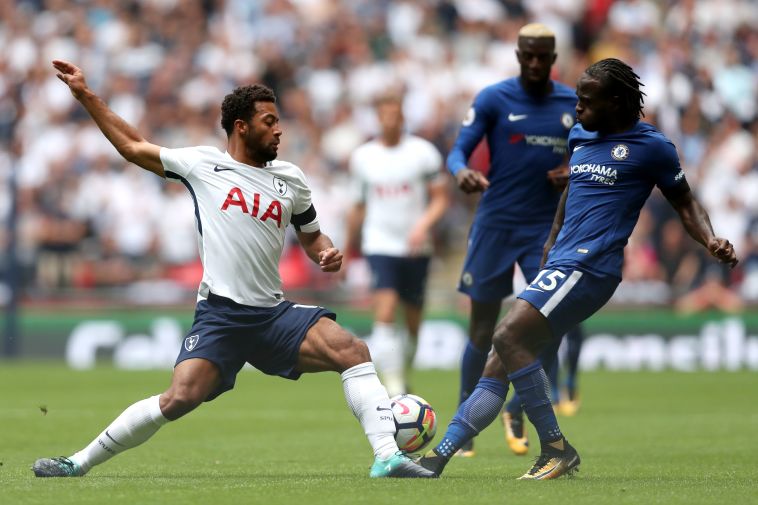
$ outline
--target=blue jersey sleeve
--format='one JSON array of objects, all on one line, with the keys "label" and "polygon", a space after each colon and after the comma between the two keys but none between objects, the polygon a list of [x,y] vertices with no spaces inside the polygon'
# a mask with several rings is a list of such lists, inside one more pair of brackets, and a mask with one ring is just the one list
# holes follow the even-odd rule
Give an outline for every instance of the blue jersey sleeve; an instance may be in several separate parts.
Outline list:
[{"label": "blue jersey sleeve", "polygon": [[681,167],[678,155],[675,147],[671,142],[666,139],[661,141],[659,146],[655,150],[655,162],[650,164],[653,169],[653,177],[657,186],[662,190],[668,190],[686,182],[685,174]]},{"label": "blue jersey sleeve", "polygon": [[489,88],[486,88],[478,94],[462,123],[461,129],[455,143],[450,152],[447,158],[447,168],[454,175],[461,170],[466,167],[469,157],[480,141],[490,128],[491,120]]}]

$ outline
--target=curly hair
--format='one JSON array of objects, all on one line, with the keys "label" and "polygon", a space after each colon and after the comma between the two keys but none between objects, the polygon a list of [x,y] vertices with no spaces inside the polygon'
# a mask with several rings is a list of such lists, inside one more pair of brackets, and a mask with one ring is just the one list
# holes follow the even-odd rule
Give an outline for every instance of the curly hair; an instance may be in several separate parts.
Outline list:
[{"label": "curly hair", "polygon": [[607,58],[594,63],[586,69],[585,73],[590,76],[599,80],[606,92],[613,96],[618,96],[622,113],[626,117],[631,120],[638,120],[644,116],[643,109],[645,93],[639,88],[645,85],[639,81],[639,77],[630,66],[620,60],[613,58]]},{"label": "curly hair", "polygon": [[276,97],[273,91],[269,88],[260,84],[244,86],[237,87],[232,93],[225,96],[221,106],[221,125],[229,137],[233,131],[234,123],[238,118],[248,122],[254,113],[256,102],[269,102],[276,103]]}]

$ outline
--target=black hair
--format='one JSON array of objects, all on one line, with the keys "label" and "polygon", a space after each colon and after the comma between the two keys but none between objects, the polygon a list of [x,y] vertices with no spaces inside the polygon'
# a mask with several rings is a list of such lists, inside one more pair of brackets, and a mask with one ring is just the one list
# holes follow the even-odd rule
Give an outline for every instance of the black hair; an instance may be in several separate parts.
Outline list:
[{"label": "black hair", "polygon": [[273,91],[269,88],[260,84],[253,84],[255,85],[241,86],[233,90],[233,92],[225,96],[221,106],[221,125],[229,137],[234,129],[234,122],[238,119],[249,121],[253,115],[255,110],[255,103],[260,101],[276,103],[276,97]]},{"label": "black hair", "polygon": [[640,87],[645,85],[639,80],[639,76],[634,72],[630,66],[620,60],[613,58],[608,58],[599,61],[588,67],[585,72],[589,76],[599,79],[605,91],[619,99],[622,112],[629,120],[638,120],[645,115],[642,111],[645,93],[641,91]]}]

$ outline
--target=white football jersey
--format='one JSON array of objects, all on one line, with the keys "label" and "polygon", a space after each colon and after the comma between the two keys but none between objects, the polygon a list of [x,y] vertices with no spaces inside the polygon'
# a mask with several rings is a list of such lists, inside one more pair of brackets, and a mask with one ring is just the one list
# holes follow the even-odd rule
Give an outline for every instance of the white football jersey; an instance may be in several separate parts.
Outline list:
[{"label": "white football jersey", "polygon": [[240,304],[263,307],[275,306],[284,300],[278,266],[284,243],[286,225],[292,223],[299,231],[316,232],[319,226],[311,200],[311,193],[303,173],[296,165],[282,161],[269,162],[265,168],[254,167],[234,160],[229,154],[214,147],[202,146],[176,149],[161,148],[160,154],[167,178],[182,182],[190,192],[194,201],[200,256],[204,269],[197,299],[205,299],[209,292],[232,299]]},{"label": "white football jersey", "polygon": [[[425,210],[428,202],[428,182],[444,175],[441,171],[442,157],[434,145],[419,137],[405,134],[396,146],[386,146],[378,139],[367,142],[355,150],[350,159],[353,200],[365,203],[366,212],[362,232],[362,254],[376,254],[394,256],[405,256],[409,254],[408,238],[412,228]],[[429,240],[423,247],[422,254],[431,254],[432,245]]]}]

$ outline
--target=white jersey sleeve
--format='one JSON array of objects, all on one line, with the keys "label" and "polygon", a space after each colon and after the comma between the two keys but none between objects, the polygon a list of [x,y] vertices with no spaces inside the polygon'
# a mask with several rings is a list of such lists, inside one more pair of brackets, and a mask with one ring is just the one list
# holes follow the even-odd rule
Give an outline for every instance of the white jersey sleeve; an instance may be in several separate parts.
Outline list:
[{"label": "white jersey sleeve", "polygon": [[[194,147],[178,148],[174,149],[162,147],[160,150],[160,157],[165,171],[174,173],[182,178],[187,178],[194,167],[198,165],[207,149],[211,154],[219,151],[215,148],[201,146],[199,147]],[[167,178],[170,180],[177,178]]]},{"label": "white jersey sleeve", "polygon": [[303,173],[299,168],[292,165],[292,168],[300,175],[300,183],[297,188],[297,197],[294,203],[292,216],[290,221],[296,230],[309,233],[318,231],[320,227],[317,217],[317,214],[311,198],[311,190]]}]

